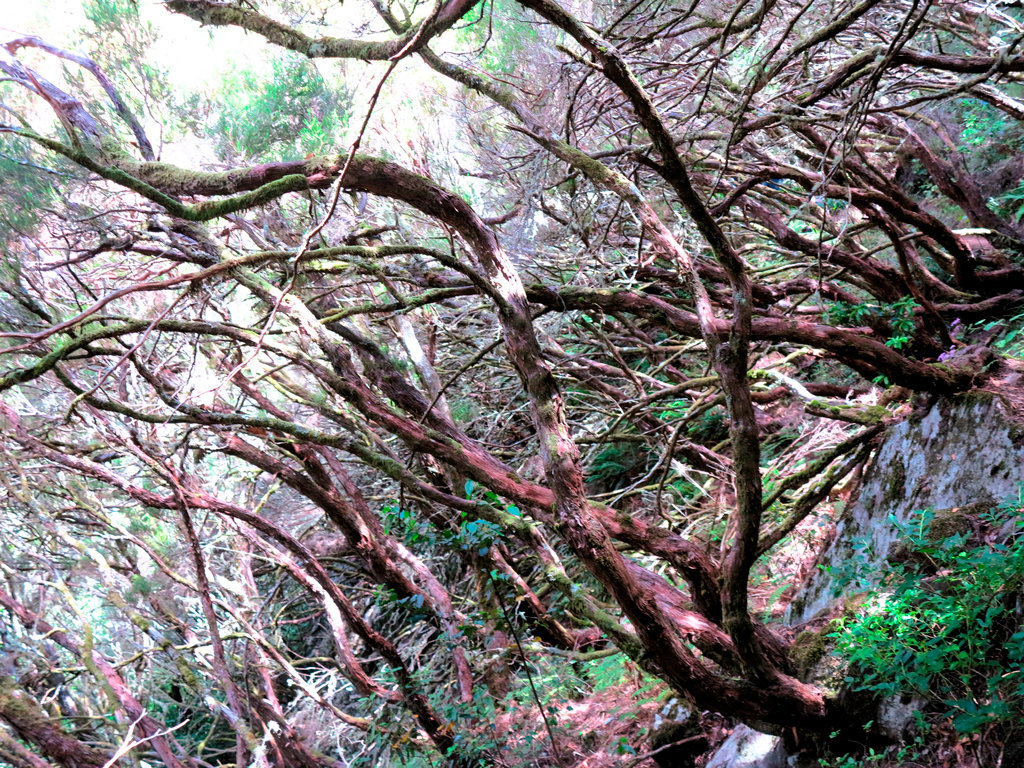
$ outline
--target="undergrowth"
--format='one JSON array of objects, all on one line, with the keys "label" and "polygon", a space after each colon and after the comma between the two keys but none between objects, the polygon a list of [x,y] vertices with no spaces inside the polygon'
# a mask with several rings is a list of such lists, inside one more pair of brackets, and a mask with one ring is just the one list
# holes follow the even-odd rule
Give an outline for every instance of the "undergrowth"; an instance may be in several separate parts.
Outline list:
[{"label": "undergrowth", "polygon": [[895,565],[882,587],[874,592],[860,613],[838,620],[834,634],[838,652],[851,663],[847,683],[855,690],[869,691],[881,697],[907,695],[919,697],[927,703],[926,710],[948,721],[961,734],[973,734],[994,727],[1009,727],[1024,720],[1024,620],[1024,523],[1020,518],[1020,501],[1014,500],[981,515],[979,520],[990,533],[987,544],[968,547],[968,535],[958,533],[941,539],[932,534],[933,511],[920,512],[901,528],[909,552],[906,563]]}]

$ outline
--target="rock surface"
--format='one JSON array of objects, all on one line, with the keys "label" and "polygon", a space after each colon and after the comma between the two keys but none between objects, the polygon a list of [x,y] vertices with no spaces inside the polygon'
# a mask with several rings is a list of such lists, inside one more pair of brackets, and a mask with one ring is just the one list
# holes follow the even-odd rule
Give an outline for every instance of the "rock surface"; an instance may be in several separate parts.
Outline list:
[{"label": "rock surface", "polygon": [[788,768],[788,755],[779,737],[761,733],[741,724],[737,726],[733,732],[720,746],[707,764],[706,768]]},{"label": "rock surface", "polygon": [[880,732],[895,743],[900,743],[910,736],[914,729],[915,713],[922,711],[925,705],[925,700],[919,697],[910,697],[892,696],[887,698],[880,704],[877,719],[877,725]]},{"label": "rock surface", "polygon": [[1024,480],[1024,420],[1021,408],[1010,405],[1011,399],[988,391],[978,391],[956,398],[941,398],[924,413],[891,428],[866,475],[859,497],[838,522],[835,538],[818,559],[819,568],[788,608],[788,623],[801,624],[831,605],[841,589],[848,594],[868,588],[881,573],[900,533],[892,520],[902,524],[916,511],[926,509],[952,509],[980,502],[993,505],[1018,494]]}]

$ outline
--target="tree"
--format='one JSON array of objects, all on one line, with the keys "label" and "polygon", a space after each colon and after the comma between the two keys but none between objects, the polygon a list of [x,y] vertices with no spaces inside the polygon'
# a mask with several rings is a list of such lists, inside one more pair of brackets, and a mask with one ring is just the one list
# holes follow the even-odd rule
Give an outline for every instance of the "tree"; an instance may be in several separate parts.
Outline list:
[{"label": "tree", "polygon": [[[214,30],[230,26],[305,58],[379,62],[365,105],[294,57],[278,70],[265,98],[219,116],[230,168],[214,170],[162,162],[133,106],[96,61],[29,35],[8,40],[0,66],[10,82],[50,106],[61,127],[38,131],[12,106],[8,155],[23,163],[55,162],[71,178],[45,217],[46,236],[9,217],[7,305],[4,429],[9,477],[8,584],[0,599],[9,616],[58,646],[93,678],[89,711],[121,713],[123,749],[142,742],[168,764],[198,764],[140,701],[139,686],[159,685],[179,708],[208,708],[232,726],[234,762],[331,763],[289,721],[273,668],[335,722],[366,730],[371,722],[343,711],[295,668],[281,647],[312,654],[258,608],[288,581],[294,604],[325,615],[337,666],[356,694],[402,705],[416,722],[408,743],[467,765],[481,758],[453,713],[473,703],[481,649],[514,624],[510,603],[544,646],[565,652],[609,644],[699,707],[743,720],[826,734],[849,725],[840,704],[797,678],[784,640],[754,614],[750,575],[870,454],[873,441],[912,393],[951,394],[979,386],[998,364],[988,347],[957,340],[958,325],[1010,316],[1024,294],[1018,189],[1024,168],[1000,149],[976,150],[1001,132],[1011,147],[1024,109],[1016,97],[1024,64],[1014,9],[875,0],[827,3],[563,5],[547,0],[485,5],[459,0],[413,9],[373,2],[372,34],[342,39],[301,17],[299,6],[170,0],[166,8]],[[465,111],[455,164],[436,152],[411,153],[413,167],[359,151],[381,96],[424,66],[451,82]],[[104,592],[142,664],[134,681],[98,649],[76,589]],[[820,450],[795,441],[766,488],[766,448],[785,449],[760,407],[792,401],[829,438]],[[6,709],[0,716],[49,762],[104,765],[118,750],[80,756],[64,736]],[[300,509],[321,512],[352,575],[342,578],[303,536]],[[24,62],[34,50],[84,70],[104,93],[92,101],[89,81],[53,84]],[[410,629],[446,660],[416,670],[396,636]],[[699,495],[713,487],[725,490],[728,524],[716,530]],[[349,592],[362,580],[392,618],[382,628]],[[873,382],[889,388],[878,406],[846,402]],[[349,115],[349,147],[321,153]],[[112,4],[107,17],[139,25],[135,6]],[[43,574],[63,600],[32,596]],[[209,642],[200,670],[186,671],[190,652]],[[198,673],[223,695],[204,699]],[[302,157],[313,124],[317,147]]]}]

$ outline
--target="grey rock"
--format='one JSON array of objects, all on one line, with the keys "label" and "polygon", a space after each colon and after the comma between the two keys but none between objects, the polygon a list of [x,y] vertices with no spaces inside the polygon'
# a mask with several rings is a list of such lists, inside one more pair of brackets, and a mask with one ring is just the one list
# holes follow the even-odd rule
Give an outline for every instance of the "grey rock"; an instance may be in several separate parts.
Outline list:
[{"label": "grey rock", "polygon": [[844,589],[847,595],[870,588],[885,571],[884,566],[900,533],[891,521],[906,522],[912,512],[925,509],[951,509],[979,502],[997,503],[1017,493],[1024,480],[1024,445],[1021,441],[1021,416],[1012,412],[998,395],[986,392],[974,392],[958,398],[940,398],[923,417],[913,418],[891,428],[866,476],[858,499],[838,521],[836,535],[818,561],[820,567],[788,608],[787,621],[793,624],[803,623],[830,606],[840,592],[842,571],[854,565],[857,577]]},{"label": "grey rock", "polygon": [[679,699],[672,697],[659,712],[655,714],[653,727],[656,731],[666,720],[671,722],[680,723],[685,723],[691,718],[692,714],[691,710],[683,705]]},{"label": "grey rock", "polygon": [[720,745],[705,768],[789,768],[788,760],[789,756],[783,745],[781,738],[758,732],[743,724],[736,726],[733,733]]},{"label": "grey rock", "polygon": [[922,710],[926,702],[921,697],[910,697],[906,700],[898,696],[885,698],[879,705],[877,720],[878,729],[886,736],[895,742],[901,742],[912,733],[915,720],[915,713]]}]

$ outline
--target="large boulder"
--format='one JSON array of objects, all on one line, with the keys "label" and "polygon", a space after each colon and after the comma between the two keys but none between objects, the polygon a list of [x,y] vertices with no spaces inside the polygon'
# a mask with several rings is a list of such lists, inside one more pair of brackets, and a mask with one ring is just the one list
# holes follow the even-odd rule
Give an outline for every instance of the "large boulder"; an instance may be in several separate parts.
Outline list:
[{"label": "large boulder", "polygon": [[790,624],[802,624],[829,607],[844,592],[848,594],[870,588],[884,572],[884,564],[894,553],[900,530],[892,522],[905,523],[913,512],[925,509],[944,510],[942,518],[955,528],[959,508],[995,504],[1016,495],[1024,482],[1024,415],[1019,390],[1007,388],[1001,391],[980,390],[953,398],[941,398],[903,422],[890,428],[864,480],[859,496],[838,521],[835,537],[818,559],[819,567],[788,608],[787,617]]},{"label": "large boulder", "polygon": [[706,768],[789,768],[789,756],[780,737],[758,732],[743,724],[736,727],[732,733],[718,748],[707,764]]}]

